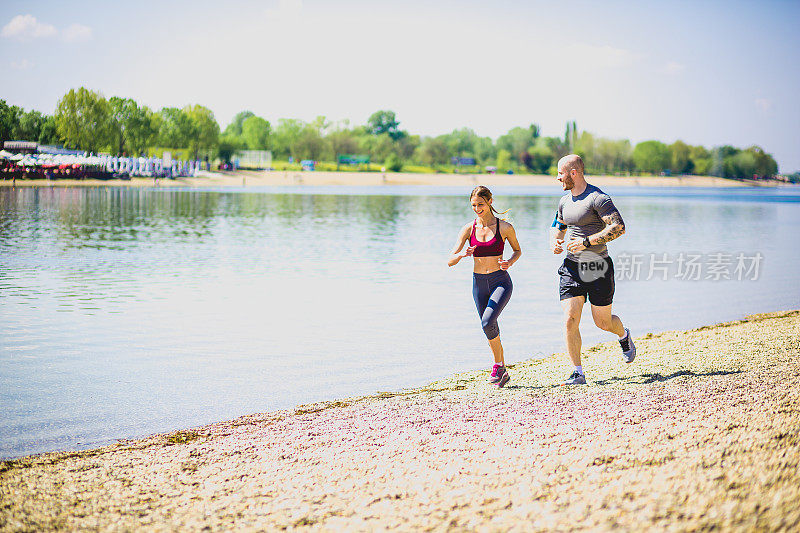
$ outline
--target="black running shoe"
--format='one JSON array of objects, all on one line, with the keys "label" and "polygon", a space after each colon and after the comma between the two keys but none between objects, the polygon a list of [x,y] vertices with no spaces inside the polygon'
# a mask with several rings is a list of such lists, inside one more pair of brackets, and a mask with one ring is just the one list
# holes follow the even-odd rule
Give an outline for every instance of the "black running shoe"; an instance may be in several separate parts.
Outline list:
[{"label": "black running shoe", "polygon": [[586,384],[585,376],[576,370],[570,376],[564,383],[563,385],[577,385]]},{"label": "black running shoe", "polygon": [[623,339],[619,340],[619,343],[623,352],[623,358],[626,363],[630,363],[633,362],[636,356],[636,348],[632,338],[631,337],[630,332],[626,327],[625,331],[626,335]]}]

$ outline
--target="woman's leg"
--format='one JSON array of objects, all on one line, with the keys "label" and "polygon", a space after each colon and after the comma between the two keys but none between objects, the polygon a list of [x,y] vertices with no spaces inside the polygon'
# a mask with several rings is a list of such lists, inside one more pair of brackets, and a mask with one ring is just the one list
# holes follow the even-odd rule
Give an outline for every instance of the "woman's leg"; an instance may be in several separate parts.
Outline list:
[{"label": "woman's leg", "polygon": [[499,335],[499,327],[497,320],[500,314],[508,302],[512,292],[512,286],[509,277],[500,284],[494,287],[489,297],[481,318],[482,325],[492,350],[495,362],[504,366],[504,354]]},{"label": "woman's leg", "polygon": [[[491,310],[488,306],[490,303],[490,282],[483,276],[473,278],[473,296],[483,329],[488,338],[492,331],[492,327],[487,334],[487,322],[485,317],[488,316],[486,312]],[[490,339],[489,344],[494,357],[495,363],[503,365],[503,351],[498,334],[494,333]]]},{"label": "woman's leg", "polygon": [[493,339],[489,339],[488,343],[492,351],[495,363],[505,367],[504,360],[504,354],[502,344],[499,335]]}]

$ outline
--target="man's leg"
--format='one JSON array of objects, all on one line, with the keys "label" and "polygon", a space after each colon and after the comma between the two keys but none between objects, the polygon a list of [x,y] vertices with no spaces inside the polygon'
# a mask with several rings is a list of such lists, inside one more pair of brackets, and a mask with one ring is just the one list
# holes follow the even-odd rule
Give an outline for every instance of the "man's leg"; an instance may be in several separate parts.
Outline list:
[{"label": "man's leg", "polygon": [[628,330],[623,325],[618,316],[611,314],[611,305],[599,306],[592,304],[591,308],[594,321],[599,328],[617,334],[623,356],[623,360],[627,363],[632,363],[636,356],[636,348]]},{"label": "man's leg", "polygon": [[560,301],[564,312],[565,328],[565,338],[569,356],[573,364],[577,367],[581,366],[581,338],[579,328],[582,310],[585,301],[585,297],[581,296],[569,298]]},{"label": "man's leg", "polygon": [[602,330],[618,334],[619,339],[625,337],[625,330],[620,318],[611,312],[612,305],[598,306],[591,304],[591,310],[595,325]]}]

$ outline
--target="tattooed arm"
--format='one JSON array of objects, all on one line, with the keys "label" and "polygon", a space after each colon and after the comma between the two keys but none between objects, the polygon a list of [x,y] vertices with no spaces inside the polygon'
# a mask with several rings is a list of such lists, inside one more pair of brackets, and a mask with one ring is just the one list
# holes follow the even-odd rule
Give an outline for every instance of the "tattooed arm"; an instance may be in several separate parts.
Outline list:
[{"label": "tattooed arm", "polygon": [[618,211],[615,211],[610,214],[601,218],[607,226],[599,232],[588,237],[589,240],[592,245],[598,245],[605,244],[621,236],[625,233],[625,225],[623,219]]}]

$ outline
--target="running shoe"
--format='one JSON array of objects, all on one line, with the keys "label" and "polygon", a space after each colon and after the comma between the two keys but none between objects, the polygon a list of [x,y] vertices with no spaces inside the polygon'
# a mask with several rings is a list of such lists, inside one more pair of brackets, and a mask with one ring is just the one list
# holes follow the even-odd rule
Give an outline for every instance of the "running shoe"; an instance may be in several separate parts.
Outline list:
[{"label": "running shoe", "polygon": [[489,382],[492,383],[496,383],[497,373],[498,369],[502,367],[502,365],[498,364],[494,364],[490,375]]},{"label": "running shoe", "polygon": [[623,354],[623,358],[626,363],[632,363],[636,356],[636,348],[632,338],[631,337],[629,329],[625,328],[626,336],[622,339],[618,341],[621,347]]},{"label": "running shoe", "polygon": [[576,370],[570,376],[563,385],[577,385],[586,384],[585,376]]},{"label": "running shoe", "polygon": [[504,386],[510,379],[510,377],[505,367],[499,364],[495,364],[493,367],[489,382],[497,385],[499,389]]}]

